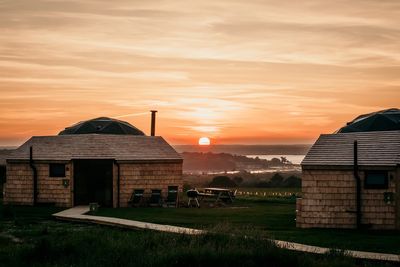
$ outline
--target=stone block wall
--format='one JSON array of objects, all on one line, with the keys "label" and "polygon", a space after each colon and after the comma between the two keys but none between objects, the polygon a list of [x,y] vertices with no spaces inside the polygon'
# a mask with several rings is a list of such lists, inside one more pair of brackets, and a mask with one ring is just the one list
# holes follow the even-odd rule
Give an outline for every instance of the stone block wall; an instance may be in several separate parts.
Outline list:
[{"label": "stone block wall", "polygon": [[[37,191],[38,189],[37,202],[40,203],[49,203],[54,204],[57,206],[65,207],[72,206],[71,198],[71,164],[66,164],[66,177],[49,177],[49,163],[41,163],[39,164],[35,163],[37,171],[38,178]],[[33,205],[33,172],[28,163],[7,163],[7,178],[5,186],[4,204],[30,205]],[[63,183],[64,179],[68,181],[69,185],[64,187]]]},{"label": "stone block wall", "polygon": [[[303,170],[302,177],[302,199],[298,199],[296,223],[297,227],[306,228],[356,228],[356,182],[353,175],[353,171],[349,170]],[[396,192],[396,176],[394,171],[389,173],[395,179],[389,179],[389,184],[388,189],[364,189],[364,172],[360,171],[361,184],[362,212],[362,223],[376,229],[394,229],[396,224],[396,203],[387,204],[384,200],[384,192]]]},{"label": "stone block wall", "polygon": [[[145,189],[145,197],[150,197],[152,188],[162,190],[162,197],[165,198],[168,192],[168,186],[178,186],[180,193],[183,187],[182,168],[182,163],[120,163],[120,207],[127,207],[130,198],[134,189]],[[114,188],[114,195],[117,195],[116,186]]]}]

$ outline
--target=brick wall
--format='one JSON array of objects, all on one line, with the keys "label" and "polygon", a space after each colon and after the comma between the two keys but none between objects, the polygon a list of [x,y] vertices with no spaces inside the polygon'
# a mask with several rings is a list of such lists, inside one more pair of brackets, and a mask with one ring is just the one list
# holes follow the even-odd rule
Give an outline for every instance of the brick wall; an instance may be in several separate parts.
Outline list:
[{"label": "brick wall", "polygon": [[[72,205],[71,200],[71,168],[70,164],[66,164],[66,177],[61,178],[49,177],[49,164],[42,163],[44,164],[36,164],[38,179],[37,191],[38,189],[37,202],[40,203],[49,203],[64,207],[70,206]],[[7,178],[5,186],[4,204],[33,205],[33,172],[28,163],[7,163]],[[66,188],[63,184],[63,179],[68,180],[69,184]]]},{"label": "brick wall", "polygon": [[[120,165],[120,206],[124,207],[128,206],[128,202],[134,189],[145,189],[145,196],[150,196],[152,189],[161,189],[163,198],[167,196],[168,186],[178,186],[180,192],[183,188],[182,171],[182,163],[148,163],[144,164],[122,163]],[[117,195],[116,186],[114,188],[114,195]]]},{"label": "brick wall", "polygon": [[[297,226],[303,228],[309,228],[313,227],[320,228],[356,228],[356,184],[352,170],[303,170],[302,177],[302,199],[299,199],[297,205]],[[366,224],[375,229],[395,229],[396,209],[395,202],[390,204],[384,203],[384,192],[396,192],[396,172],[389,172],[395,179],[389,179],[389,189],[364,189],[364,172],[360,170],[360,177],[362,180],[362,224]]]}]

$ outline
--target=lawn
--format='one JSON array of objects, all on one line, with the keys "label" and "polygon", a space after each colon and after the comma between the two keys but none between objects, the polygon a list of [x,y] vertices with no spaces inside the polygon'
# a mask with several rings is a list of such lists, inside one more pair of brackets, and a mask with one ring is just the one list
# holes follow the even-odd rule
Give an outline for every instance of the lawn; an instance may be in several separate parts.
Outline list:
[{"label": "lawn", "polygon": [[400,254],[400,232],[396,231],[358,230],[318,229],[300,229],[295,227],[295,203],[290,197],[284,198],[259,198],[247,197],[239,197],[232,206],[213,208],[145,208],[119,208],[115,209],[107,208],[102,208],[94,215],[115,217],[155,223],[175,225],[228,233],[235,232],[246,233],[248,229],[256,230],[258,235],[262,235],[263,237],[297,242],[305,244],[336,248]]},{"label": "lawn", "polygon": [[[243,234],[237,229],[232,229],[237,235],[213,234],[193,236],[147,231],[135,231],[96,225],[62,222],[52,219],[51,214],[60,209],[48,207],[5,207],[0,204],[0,260],[1,266],[115,266],[205,266],[265,266],[296,267],[329,267],[333,266],[342,267],[358,266],[381,267],[394,267],[394,264],[371,261],[365,261],[349,258],[341,253],[333,252],[323,255],[306,254],[280,249],[257,234],[258,229],[247,229],[246,233],[254,237],[243,238]],[[179,211],[179,209],[134,209],[141,212],[150,211],[154,215],[161,211]],[[189,211],[195,211],[200,209],[181,209]]]}]

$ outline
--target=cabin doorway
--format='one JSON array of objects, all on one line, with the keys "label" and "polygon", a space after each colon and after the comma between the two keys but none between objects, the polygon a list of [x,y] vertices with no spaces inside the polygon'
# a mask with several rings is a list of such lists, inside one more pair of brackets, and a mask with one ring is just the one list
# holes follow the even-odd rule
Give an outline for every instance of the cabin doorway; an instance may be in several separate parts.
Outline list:
[{"label": "cabin doorway", "polygon": [[107,207],[112,207],[113,201],[112,188],[113,190],[113,160],[74,160],[74,205],[87,205],[92,202],[97,202],[99,205]]}]

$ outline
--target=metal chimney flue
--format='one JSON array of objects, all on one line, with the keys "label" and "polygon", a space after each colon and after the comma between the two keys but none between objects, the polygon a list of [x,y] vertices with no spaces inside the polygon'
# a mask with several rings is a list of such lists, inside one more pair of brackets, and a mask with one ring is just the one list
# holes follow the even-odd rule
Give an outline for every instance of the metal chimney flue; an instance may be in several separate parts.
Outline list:
[{"label": "metal chimney flue", "polygon": [[151,110],[151,136],[155,136],[155,132],[156,116],[157,110]]}]

